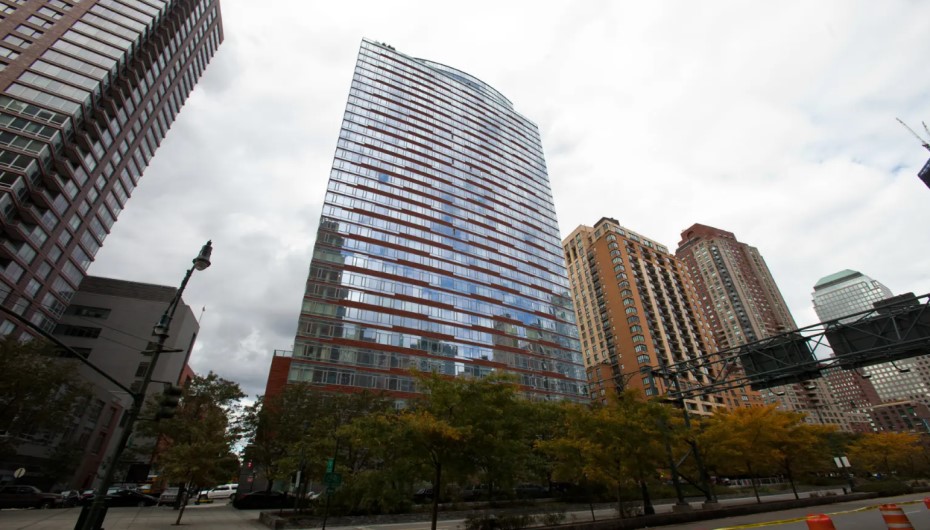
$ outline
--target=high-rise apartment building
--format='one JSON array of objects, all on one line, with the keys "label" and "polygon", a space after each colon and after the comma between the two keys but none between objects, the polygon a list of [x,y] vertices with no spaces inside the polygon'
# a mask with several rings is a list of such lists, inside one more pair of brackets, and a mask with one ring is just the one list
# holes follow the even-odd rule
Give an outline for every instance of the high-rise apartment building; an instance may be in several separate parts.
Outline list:
[{"label": "high-rise apartment building", "polygon": [[[720,350],[726,350],[798,328],[772,275],[758,249],[737,240],[732,232],[700,224],[694,224],[683,232],[675,255],[687,264],[702,308],[708,319]],[[769,403],[776,403],[784,409],[806,414],[808,422],[835,425],[845,430],[856,430],[843,410],[837,407],[826,383],[821,378],[801,384],[782,385],[762,391],[763,399]]]},{"label": "high-rise apartment building", "polygon": [[[881,402],[911,400],[930,405],[930,354],[890,363],[881,363],[845,373],[834,373],[832,379],[836,381],[836,392],[842,392],[843,402],[855,402],[860,410],[864,404],[875,405]],[[861,317],[849,316],[873,309],[875,303],[893,297],[892,291],[881,283],[857,271],[843,270],[820,279],[815,285],[812,295],[815,312],[822,322],[836,321],[849,322]]]},{"label": "high-rise apartment building", "polygon": [[[0,226],[0,302],[49,332],[53,329],[142,174],[223,37],[218,0],[0,0]],[[0,334],[20,333],[22,329],[13,320],[0,318]]]},{"label": "high-rise apartment building", "polygon": [[694,282],[701,304],[709,318],[719,347],[727,349],[791,330],[797,327],[783,298],[763,258],[756,248],[738,241],[733,233],[700,224],[695,224],[684,231],[675,255],[685,262]]},{"label": "high-rise apartment building", "polygon": [[[579,226],[563,242],[579,329],[583,359],[587,368],[592,399],[597,400],[616,390],[630,388],[641,390],[647,396],[663,395],[674,389],[675,381],[666,375],[675,374],[682,389],[711,384],[719,375],[715,366],[686,371],[665,369],[689,361],[701,365],[717,349],[710,326],[701,310],[695,289],[685,266],[662,245],[622,227],[615,219],[603,218],[592,227]],[[759,404],[759,395],[744,388],[686,399],[687,408],[694,413],[709,414],[719,409]]]},{"label": "high-rise apartment building", "polygon": [[292,355],[274,357],[266,393],[273,393],[292,381],[316,384],[333,391],[385,390],[402,400],[418,391],[411,370],[430,371],[451,376],[481,377],[497,371],[512,373],[530,398],[587,400],[585,381],[551,193],[537,126],[517,112],[506,97],[474,76],[438,63],[408,56],[385,44],[362,40],[326,194]]}]

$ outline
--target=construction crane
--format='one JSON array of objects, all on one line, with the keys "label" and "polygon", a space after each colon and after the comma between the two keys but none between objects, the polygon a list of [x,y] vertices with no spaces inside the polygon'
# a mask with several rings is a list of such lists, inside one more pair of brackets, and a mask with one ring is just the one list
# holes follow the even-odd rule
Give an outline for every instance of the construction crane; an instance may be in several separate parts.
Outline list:
[{"label": "construction crane", "polygon": [[[910,132],[921,144],[924,148],[930,151],[930,142],[929,142],[923,138],[916,132],[912,129],[904,122],[899,118],[895,119]],[[923,121],[922,124],[929,137],[930,137],[930,130],[927,126]]]},{"label": "construction crane", "polygon": [[[906,124],[899,118],[896,118],[899,123],[903,126],[915,137],[916,137],[923,147],[929,151],[930,151],[930,141],[923,138]],[[930,161],[929,159],[918,173],[918,177],[922,180],[929,189],[930,187]],[[930,138],[930,129],[925,122],[921,122],[929,138]]]}]

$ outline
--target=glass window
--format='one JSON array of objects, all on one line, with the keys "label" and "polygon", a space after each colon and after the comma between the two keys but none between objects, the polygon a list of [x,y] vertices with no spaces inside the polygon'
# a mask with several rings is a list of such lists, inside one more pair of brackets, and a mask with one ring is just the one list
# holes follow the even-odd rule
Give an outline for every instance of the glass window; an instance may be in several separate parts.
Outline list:
[{"label": "glass window", "polygon": [[3,41],[18,47],[23,48],[28,48],[31,44],[31,42],[13,34],[9,34],[3,38]]},{"label": "glass window", "polygon": [[29,37],[37,38],[42,36],[44,33],[29,26],[23,25],[19,25],[16,29],[17,32]]}]

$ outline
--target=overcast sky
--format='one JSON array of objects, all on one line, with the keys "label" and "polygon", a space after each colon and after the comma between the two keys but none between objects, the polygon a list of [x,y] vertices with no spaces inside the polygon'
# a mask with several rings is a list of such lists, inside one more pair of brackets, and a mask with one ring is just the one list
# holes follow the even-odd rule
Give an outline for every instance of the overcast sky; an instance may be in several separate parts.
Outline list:
[{"label": "overcast sky", "polygon": [[697,221],[734,232],[739,240],[759,248],[800,326],[816,323],[809,296],[818,278],[849,267],[885,283],[894,292],[930,293],[930,191],[915,175],[930,155],[894,118],[899,116],[925,136],[921,121],[930,121],[930,2],[904,1],[731,2],[507,1],[481,2],[221,0],[226,38],[163,143],[89,272],[94,275],[177,286],[205,240],[214,240],[213,267],[194,275],[183,298],[198,313],[206,306],[191,366],[200,373],[212,370],[239,383],[250,396],[263,392],[273,349],[291,349],[328,175],[361,38],[389,43],[402,53],[454,66],[494,86],[540,127],[562,235],[605,216],[674,250],[684,229]]}]

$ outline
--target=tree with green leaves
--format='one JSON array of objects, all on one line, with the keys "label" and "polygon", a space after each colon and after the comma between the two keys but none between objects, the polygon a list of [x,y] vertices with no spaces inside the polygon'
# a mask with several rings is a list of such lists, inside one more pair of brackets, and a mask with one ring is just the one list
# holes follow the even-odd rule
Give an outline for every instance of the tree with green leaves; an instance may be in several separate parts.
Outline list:
[{"label": "tree with green leaves", "polygon": [[[298,497],[302,503],[309,480],[322,481],[328,460],[333,459],[338,471],[353,475],[364,472],[370,474],[371,467],[380,465],[373,455],[374,439],[361,439],[375,425],[353,426],[356,421],[383,413],[393,409],[393,401],[378,393],[362,392],[349,394],[328,392],[314,385],[288,384],[281,393],[262,397],[244,411],[241,426],[247,438],[245,456],[268,480],[268,489],[276,481],[285,480],[299,471],[301,479],[298,485]],[[354,481],[341,487],[340,497],[348,511],[369,509],[381,503],[361,487],[361,481]]]},{"label": "tree with green leaves", "polygon": [[298,445],[305,434],[309,425],[319,417],[321,410],[321,399],[318,392],[308,385],[295,384],[286,386],[281,393],[271,396],[259,396],[255,403],[244,410],[240,425],[245,436],[247,443],[244,456],[253,463],[254,468],[266,478],[269,490],[275,481],[282,480],[297,470],[300,462],[291,457],[291,448]]},{"label": "tree with green leaves", "polygon": [[343,500],[351,511],[365,513],[393,513],[407,511],[412,504],[410,493],[414,485],[425,476],[429,476],[429,471],[408,436],[408,432],[398,420],[398,412],[392,409],[386,409],[358,417],[340,429],[340,435],[350,447],[363,448],[344,461],[352,467],[338,467],[349,475],[338,492],[339,498]]},{"label": "tree with green leaves", "polygon": [[440,498],[449,474],[465,479],[478,476],[488,484],[488,495],[492,496],[495,490],[512,485],[513,480],[527,465],[531,446],[528,408],[530,404],[521,400],[518,395],[518,386],[510,375],[496,374],[481,378],[451,378],[433,373],[414,373],[422,394],[409,402],[410,407],[392,418],[401,432],[401,439],[408,442],[411,456],[429,469],[433,489],[431,519],[434,530],[437,522]]},{"label": "tree with green leaves", "polygon": [[543,441],[538,444],[543,450],[564,463],[557,471],[572,473],[564,478],[576,481],[581,478],[606,487],[615,492],[620,515],[624,513],[624,488],[637,487],[641,489],[646,512],[652,511],[646,482],[667,463],[664,441],[663,419],[668,420],[669,412],[667,406],[651,401],[645,401],[636,391],[628,391],[618,396],[613,396],[607,404],[590,407],[575,405],[567,415],[563,436],[552,440]]},{"label": "tree with green leaves", "polygon": [[523,442],[525,444],[523,468],[520,474],[521,479],[546,485],[551,495],[557,461],[551,458],[540,448],[540,444],[560,437],[563,433],[563,425],[568,421],[567,417],[570,409],[565,402],[535,401],[521,401],[519,415],[527,425],[528,431]]},{"label": "tree with green leaves", "polygon": [[[80,362],[65,355],[58,346],[42,340],[23,342],[6,337],[0,339],[0,430],[7,434],[0,438],[0,458],[6,459],[15,455],[24,438],[43,432],[48,433],[53,439],[61,435],[70,423],[69,419],[84,412],[77,409],[92,395],[89,386],[74,376]],[[68,452],[64,450],[58,457]]]},{"label": "tree with green leaves", "polygon": [[[305,490],[307,480],[323,481],[328,460],[333,458],[335,471],[353,476],[369,470],[374,464],[371,440],[359,440],[352,426],[355,422],[367,417],[385,413],[393,409],[393,401],[382,394],[364,391],[355,393],[331,393],[314,390],[319,402],[320,412],[303,425],[303,435],[288,449],[292,465],[302,463],[304,471],[300,491],[300,499]],[[371,507],[370,496],[366,497],[364,492],[347,486],[342,486],[340,498],[348,511],[359,511],[363,503]]]},{"label": "tree with green leaves", "polygon": [[196,376],[186,385],[176,414],[171,419],[162,419],[157,422],[143,422],[141,429],[144,434],[158,437],[163,447],[157,454],[156,463],[169,481],[186,484],[184,496],[181,501],[181,509],[175,524],[179,524],[184,512],[187,494],[194,485],[204,486],[228,481],[238,473],[239,460],[232,452],[233,445],[239,438],[232,420],[236,415],[240,400],[244,395],[237,384],[210,372],[207,376]]}]

